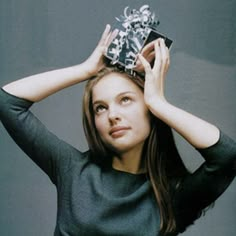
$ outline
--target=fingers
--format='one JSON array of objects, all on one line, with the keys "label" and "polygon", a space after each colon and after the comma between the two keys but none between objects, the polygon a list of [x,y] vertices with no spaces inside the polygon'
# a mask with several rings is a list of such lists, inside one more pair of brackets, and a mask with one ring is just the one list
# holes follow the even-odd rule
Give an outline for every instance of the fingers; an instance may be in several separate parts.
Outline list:
[{"label": "fingers", "polygon": [[144,47],[141,52],[141,54],[146,58],[153,50],[154,52],[154,47],[156,40],[155,40],[151,42],[144,46]]},{"label": "fingers", "polygon": [[[141,54],[147,61],[153,65],[154,59],[157,58],[156,65],[158,67],[160,66],[162,61],[166,62],[168,61],[169,64],[169,50],[166,46],[164,40],[165,39],[159,38],[149,43],[142,49]],[[138,60],[135,66],[140,67],[140,63]],[[161,61],[157,61],[160,59]]]},{"label": "fingers", "polygon": [[109,24],[107,24],[103,33],[98,44],[99,45],[105,45],[105,44],[110,33],[111,27]]},{"label": "fingers", "polygon": [[119,31],[120,30],[116,29],[113,31],[111,31],[111,26],[108,24],[107,24],[103,33],[99,42],[97,46],[97,49],[102,50],[103,53],[105,53],[108,47],[113,40],[117,35]]},{"label": "fingers", "polygon": [[[143,56],[146,60],[146,61],[152,65],[153,65],[153,64],[155,57],[155,51],[153,50],[149,55],[145,57]],[[142,72],[143,70],[144,69],[142,64],[138,56],[136,63],[135,70],[139,72]]]},{"label": "fingers", "polygon": [[[163,39],[159,39],[154,42],[154,51],[150,53],[149,54],[147,58],[146,58],[141,54],[138,55],[137,68],[139,68],[143,67],[146,75],[147,76],[146,78],[152,78],[152,76],[150,77],[151,73],[156,78],[161,78],[161,80],[165,80],[164,79],[168,70],[170,61],[169,50],[166,46],[164,41]],[[150,63],[155,58],[154,64],[152,67],[152,63]]]},{"label": "fingers", "polygon": [[139,53],[138,58],[139,60],[144,69],[146,75],[147,75],[152,73],[152,69],[150,63],[140,54]]},{"label": "fingers", "polygon": [[111,45],[110,44],[117,35],[119,32],[119,30],[117,29],[113,30],[115,31],[110,32],[109,36],[107,36],[107,38],[105,42],[106,47],[107,46]]},{"label": "fingers", "polygon": [[166,64],[170,63],[169,62],[169,50],[165,44],[165,43],[164,39],[160,39],[160,42],[159,40],[160,44],[161,53],[162,61]]},{"label": "fingers", "polygon": [[161,66],[169,66],[170,58],[169,54],[169,50],[165,44],[164,39],[160,38],[145,46],[146,48],[143,49],[141,54],[141,58],[139,55],[136,65],[137,67],[143,64],[144,60],[141,61],[140,58],[146,59],[145,60],[146,62],[150,64],[155,58],[155,61],[153,67],[153,68],[160,69]]},{"label": "fingers", "polygon": [[155,48],[155,61],[153,69],[156,70],[161,70],[162,72],[166,72],[167,68],[168,69],[170,62],[169,50],[166,46],[164,40],[160,38],[156,41],[154,46]]}]

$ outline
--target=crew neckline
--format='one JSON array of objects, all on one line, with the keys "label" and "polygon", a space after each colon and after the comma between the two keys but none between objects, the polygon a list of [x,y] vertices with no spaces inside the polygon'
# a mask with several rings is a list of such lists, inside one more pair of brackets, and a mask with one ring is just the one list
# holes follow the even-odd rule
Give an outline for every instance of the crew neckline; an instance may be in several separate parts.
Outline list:
[{"label": "crew neckline", "polygon": [[136,177],[141,176],[147,176],[147,172],[135,173],[130,172],[126,171],[121,171],[123,170],[116,169],[112,167],[110,168],[113,173],[125,175],[130,176]]}]

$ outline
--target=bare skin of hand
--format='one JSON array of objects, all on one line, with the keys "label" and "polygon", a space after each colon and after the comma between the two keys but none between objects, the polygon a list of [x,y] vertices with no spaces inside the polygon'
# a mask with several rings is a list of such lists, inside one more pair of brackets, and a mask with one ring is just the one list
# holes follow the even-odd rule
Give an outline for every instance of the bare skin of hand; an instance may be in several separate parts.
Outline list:
[{"label": "bare skin of hand", "polygon": [[106,25],[106,27],[101,37],[101,38],[96,47],[92,53],[89,57],[84,63],[87,65],[88,65],[89,71],[92,77],[94,75],[105,66],[104,57],[104,55],[108,47],[111,42],[116,36],[118,32],[118,30],[111,31],[111,27],[110,25]]},{"label": "bare skin of hand", "polygon": [[148,60],[141,54],[139,54],[139,59],[141,63],[144,68],[145,74],[145,83],[144,94],[145,102],[150,105],[153,101],[157,101],[161,99],[163,101],[165,101],[164,90],[164,84],[167,72],[168,72],[170,61],[169,49],[167,48],[163,39],[160,38],[154,42],[154,45],[155,59],[153,67],[152,68]]},{"label": "bare skin of hand", "polygon": [[[160,40],[160,38],[157,39],[153,41],[152,41],[146,45],[144,47],[140,53],[147,61],[149,64],[153,65],[154,63],[156,53],[155,52],[155,46],[156,42]],[[135,68],[135,71],[142,72],[144,72],[144,67],[142,63],[139,58],[138,56]]]}]

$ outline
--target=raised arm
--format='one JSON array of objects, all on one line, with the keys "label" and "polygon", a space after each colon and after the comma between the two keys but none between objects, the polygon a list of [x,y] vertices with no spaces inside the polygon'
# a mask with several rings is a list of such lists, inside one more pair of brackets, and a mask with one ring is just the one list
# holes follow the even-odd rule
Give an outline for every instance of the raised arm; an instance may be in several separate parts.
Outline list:
[{"label": "raised arm", "polygon": [[104,59],[103,55],[105,50],[113,36],[116,32],[110,33],[110,25],[107,25],[97,46],[89,58],[84,62],[78,65],[66,68],[51,71],[31,76],[18,80],[7,85],[2,88],[9,93],[18,97],[26,99],[35,102],[39,101],[60,90],[86,80],[90,78],[98,72],[104,65]]},{"label": "raised arm", "polygon": [[210,146],[214,144],[218,141],[219,137],[219,129],[215,126],[205,121],[200,118],[181,109],[171,104],[165,99],[164,92],[164,82],[169,66],[169,51],[165,44],[163,39],[158,39],[155,44],[155,62],[152,68],[146,59],[141,55],[139,55],[140,62],[141,62],[144,68],[146,76],[145,77],[145,84],[144,95],[145,101],[151,112],[157,117],[163,121],[176,131],[183,137],[192,145],[197,148],[205,148]]},{"label": "raised arm", "polygon": [[[79,156],[80,152],[76,149],[59,138],[48,130],[34,115],[29,109],[34,102],[39,101],[52,94],[62,89],[90,78],[92,76],[105,65],[103,53],[112,35],[110,32],[110,26],[108,25],[105,30],[98,45],[90,57],[86,61],[79,65],[62,69],[51,71],[21,79],[5,86],[0,91],[0,120],[10,135],[19,146],[52,180],[55,184],[57,182],[56,178],[59,167],[63,171],[67,169],[70,162],[70,157],[75,155]],[[62,162],[64,164],[57,164]]]}]

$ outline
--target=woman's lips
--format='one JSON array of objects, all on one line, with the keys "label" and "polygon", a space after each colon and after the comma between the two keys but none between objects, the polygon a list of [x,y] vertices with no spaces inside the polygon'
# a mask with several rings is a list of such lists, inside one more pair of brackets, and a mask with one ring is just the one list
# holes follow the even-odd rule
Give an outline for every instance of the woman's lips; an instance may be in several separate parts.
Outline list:
[{"label": "woman's lips", "polygon": [[116,126],[112,128],[111,129],[109,132],[109,133],[113,138],[117,138],[123,136],[128,129],[130,129],[129,127],[123,126]]}]

